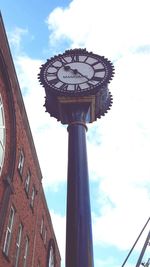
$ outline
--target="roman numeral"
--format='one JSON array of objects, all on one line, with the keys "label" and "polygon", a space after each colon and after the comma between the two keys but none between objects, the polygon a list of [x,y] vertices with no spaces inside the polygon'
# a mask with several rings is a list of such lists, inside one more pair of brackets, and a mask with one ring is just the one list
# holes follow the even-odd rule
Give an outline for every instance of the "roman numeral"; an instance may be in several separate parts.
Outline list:
[{"label": "roman numeral", "polygon": [[96,62],[95,62],[91,64],[90,65],[94,67],[94,66],[98,64],[97,60]]},{"label": "roman numeral", "polygon": [[75,91],[80,91],[80,87],[79,84],[75,84],[74,92]]},{"label": "roman numeral", "polygon": [[88,84],[91,85],[96,85],[102,81],[104,79],[100,77],[95,77],[95,76],[90,80],[89,79]]},{"label": "roman numeral", "polygon": [[92,80],[96,81],[100,81],[99,82],[103,80],[103,78],[99,77],[95,77],[95,75],[92,79]]},{"label": "roman numeral", "polygon": [[54,82],[52,81],[57,80],[58,82],[57,76],[52,74],[48,73],[46,78],[47,78],[48,83],[50,81]]},{"label": "roman numeral", "polygon": [[94,73],[100,72],[104,72],[105,70],[105,68],[101,68],[103,69],[97,69],[93,70],[96,72]]},{"label": "roman numeral", "polygon": [[68,85],[66,84],[62,84],[59,89],[62,91],[67,91],[67,89]]},{"label": "roman numeral", "polygon": [[62,64],[64,64],[69,63],[64,59],[66,58],[61,57],[63,58],[58,59],[60,60]]},{"label": "roman numeral", "polygon": [[56,78],[52,80],[50,80],[51,83],[55,85],[58,81],[58,79]]},{"label": "roman numeral", "polygon": [[49,77],[57,77],[53,74],[56,74],[54,73],[47,72],[46,76]]},{"label": "roman numeral", "polygon": [[75,61],[79,61],[79,55],[76,55],[72,57],[72,60]]}]

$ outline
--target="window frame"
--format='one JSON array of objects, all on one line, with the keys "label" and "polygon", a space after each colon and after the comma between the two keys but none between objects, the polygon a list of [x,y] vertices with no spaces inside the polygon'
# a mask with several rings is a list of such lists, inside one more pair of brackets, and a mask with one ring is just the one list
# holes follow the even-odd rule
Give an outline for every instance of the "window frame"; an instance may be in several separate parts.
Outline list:
[{"label": "window frame", "polygon": [[20,175],[22,178],[24,165],[25,159],[25,157],[23,149],[20,149],[20,151],[18,163],[18,167],[17,168]]},{"label": "window frame", "polygon": [[53,245],[50,246],[49,259],[49,265],[47,266],[51,267],[55,267],[55,260],[54,249]]},{"label": "window frame", "polygon": [[25,246],[23,260],[23,267],[27,267],[28,251],[29,251],[29,238],[27,235],[25,241]]},{"label": "window frame", "polygon": [[30,205],[33,210],[34,206],[36,192],[35,186],[33,186],[32,189],[31,194],[31,198]]},{"label": "window frame", "polygon": [[46,247],[47,241],[47,228],[45,226],[44,237],[44,244]]},{"label": "window frame", "polygon": [[31,174],[30,169],[28,169],[25,181],[24,186],[25,191],[28,195],[29,194],[30,182],[31,178]]},{"label": "window frame", "polygon": [[15,210],[13,206],[11,206],[9,213],[8,224],[7,222],[7,227],[6,231],[5,236],[3,247],[3,253],[7,256],[8,256],[10,247],[11,240],[12,236],[13,226],[14,224]]},{"label": "window frame", "polygon": [[16,248],[15,259],[15,263],[14,267],[18,267],[19,258],[20,252],[21,242],[23,227],[21,223],[20,222],[17,235],[16,244]]},{"label": "window frame", "polygon": [[44,225],[44,217],[42,216],[41,224],[40,229],[40,233],[43,238]]}]

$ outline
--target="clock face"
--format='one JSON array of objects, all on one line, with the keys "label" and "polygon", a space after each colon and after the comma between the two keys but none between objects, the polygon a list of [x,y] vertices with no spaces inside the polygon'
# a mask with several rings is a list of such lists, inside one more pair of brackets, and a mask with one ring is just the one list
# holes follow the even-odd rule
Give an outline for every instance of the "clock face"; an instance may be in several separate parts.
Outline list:
[{"label": "clock face", "polygon": [[104,84],[108,83],[111,78],[113,74],[113,66],[108,60],[103,57],[88,52],[84,49],[73,49],[75,50],[70,50],[61,55],[59,55],[47,61],[47,63],[42,66],[39,76],[41,82],[45,88],[50,88],[55,90],[55,91],[67,94],[67,93],[72,94],[81,94],[82,92],[91,91],[94,89],[100,89]]}]

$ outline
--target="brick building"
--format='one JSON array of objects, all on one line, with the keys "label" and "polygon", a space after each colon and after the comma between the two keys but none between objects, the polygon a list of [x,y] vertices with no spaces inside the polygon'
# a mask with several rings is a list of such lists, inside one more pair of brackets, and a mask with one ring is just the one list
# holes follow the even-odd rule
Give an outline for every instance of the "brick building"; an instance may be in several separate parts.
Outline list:
[{"label": "brick building", "polygon": [[36,152],[25,109],[15,70],[5,30],[1,15],[0,16],[0,267],[60,267],[60,255],[51,220],[44,194],[41,180],[42,176]]}]

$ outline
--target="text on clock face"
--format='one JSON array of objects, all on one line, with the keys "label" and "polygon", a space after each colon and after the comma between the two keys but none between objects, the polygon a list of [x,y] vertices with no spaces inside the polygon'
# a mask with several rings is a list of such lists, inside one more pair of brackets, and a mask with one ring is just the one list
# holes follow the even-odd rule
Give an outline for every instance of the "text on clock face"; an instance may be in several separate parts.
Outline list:
[{"label": "text on clock face", "polygon": [[62,57],[60,59],[53,62],[49,65],[48,66],[46,70],[46,78],[47,82],[51,84],[56,88],[68,90],[72,91],[73,90],[83,90],[88,88],[92,85],[96,85],[100,83],[103,78],[105,77],[106,71],[103,64],[96,59],[88,56],[80,55],[75,55],[74,57],[70,56]]}]

